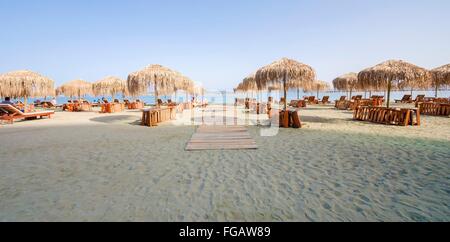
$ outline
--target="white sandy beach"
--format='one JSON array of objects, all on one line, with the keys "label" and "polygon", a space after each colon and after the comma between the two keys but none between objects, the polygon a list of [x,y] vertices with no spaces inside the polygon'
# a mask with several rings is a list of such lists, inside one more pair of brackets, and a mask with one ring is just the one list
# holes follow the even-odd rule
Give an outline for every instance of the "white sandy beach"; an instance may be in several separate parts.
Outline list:
[{"label": "white sandy beach", "polygon": [[[1,144],[0,149],[0,221],[446,221],[450,216],[450,118],[423,116],[421,127],[397,127],[352,121],[352,112],[335,110],[331,107],[311,106],[299,112],[306,127],[299,129],[280,129],[278,135],[271,137],[260,137],[260,127],[249,126],[249,130],[259,148],[255,150],[201,151],[189,152],[183,149],[197,127],[168,123],[152,128],[139,126],[140,111],[135,111],[107,115],[94,112],[76,113],[57,112],[52,119],[17,122],[12,125],[0,125]],[[245,116],[240,108],[237,113],[241,119]]]}]

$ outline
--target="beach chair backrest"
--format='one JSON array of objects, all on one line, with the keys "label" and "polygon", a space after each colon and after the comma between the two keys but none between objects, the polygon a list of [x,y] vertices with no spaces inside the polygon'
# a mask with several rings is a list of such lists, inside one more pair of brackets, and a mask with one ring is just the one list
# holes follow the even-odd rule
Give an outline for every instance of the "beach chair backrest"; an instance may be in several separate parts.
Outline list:
[{"label": "beach chair backrest", "polygon": [[315,100],[315,96],[311,96],[309,97],[308,98],[309,103],[310,102],[314,102]]},{"label": "beach chair backrest", "polygon": [[346,96],[341,96],[340,99],[340,101],[345,101],[346,100]]},{"label": "beach chair backrest", "polygon": [[418,102],[422,102],[424,100],[425,96],[426,95],[417,95],[416,100]]},{"label": "beach chair backrest", "polygon": [[24,113],[18,109],[13,106],[9,104],[0,104],[0,108],[5,112],[6,112],[10,114],[14,114],[23,115]]},{"label": "beach chair backrest", "polygon": [[329,96],[325,96],[322,98],[322,102],[328,102],[329,100]]},{"label": "beach chair backrest", "polygon": [[409,101],[410,100],[412,96],[410,95],[404,95],[403,99],[401,100],[404,101]]}]

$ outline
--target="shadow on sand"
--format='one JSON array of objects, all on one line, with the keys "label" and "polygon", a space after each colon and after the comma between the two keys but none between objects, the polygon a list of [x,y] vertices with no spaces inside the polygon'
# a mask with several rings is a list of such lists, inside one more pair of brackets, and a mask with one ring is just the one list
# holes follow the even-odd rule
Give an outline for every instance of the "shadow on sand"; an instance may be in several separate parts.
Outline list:
[{"label": "shadow on sand", "polygon": [[121,123],[135,125],[140,125],[141,121],[137,117],[133,115],[120,115],[116,116],[110,116],[98,117],[90,119],[91,121],[95,122],[106,123],[106,124]]}]

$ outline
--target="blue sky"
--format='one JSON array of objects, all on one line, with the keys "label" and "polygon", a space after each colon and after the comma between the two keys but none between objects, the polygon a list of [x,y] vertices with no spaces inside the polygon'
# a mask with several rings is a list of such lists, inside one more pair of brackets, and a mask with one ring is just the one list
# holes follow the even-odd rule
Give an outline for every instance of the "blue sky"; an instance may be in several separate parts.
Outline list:
[{"label": "blue sky", "polygon": [[147,65],[156,63],[168,66],[181,72],[211,89],[231,89],[244,77],[258,68],[282,57],[289,57],[310,65],[317,71],[318,78],[329,82],[336,76],[352,71],[357,71],[388,59],[403,59],[424,67],[430,68],[450,63],[450,0],[377,0],[299,0],[295,1],[279,0],[177,0],[160,1],[138,0],[27,0],[0,0],[0,73],[20,69],[34,70],[54,79],[58,85],[70,80],[81,78],[92,82],[108,75],[114,75],[124,78],[131,72],[141,69]]}]

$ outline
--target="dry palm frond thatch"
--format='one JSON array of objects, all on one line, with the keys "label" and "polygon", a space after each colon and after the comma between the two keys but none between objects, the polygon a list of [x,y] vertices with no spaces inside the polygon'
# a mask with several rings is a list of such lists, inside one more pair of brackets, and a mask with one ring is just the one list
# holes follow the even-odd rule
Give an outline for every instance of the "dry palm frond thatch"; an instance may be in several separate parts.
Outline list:
[{"label": "dry palm frond thatch", "polygon": [[129,74],[127,81],[128,91],[129,89],[130,94],[135,96],[147,94],[150,88],[154,88],[156,103],[159,95],[169,95],[175,92],[177,82],[183,79],[180,73],[179,73],[161,65],[150,65],[142,70]]},{"label": "dry palm frond thatch", "polygon": [[431,70],[431,71],[433,75],[433,85],[435,88],[435,96],[437,97],[438,88],[444,85],[450,85],[450,64],[449,64],[436,68]]},{"label": "dry palm frond thatch", "polygon": [[356,73],[350,72],[352,73],[348,73],[336,78],[333,81],[333,85],[336,90],[343,91],[350,91],[355,90],[357,89],[358,81],[358,77],[357,73]]},{"label": "dry palm frond thatch", "polygon": [[[255,78],[258,88],[258,89],[262,89],[267,88],[274,84],[278,83],[283,85],[284,95],[286,101],[288,87],[289,88],[305,88],[310,87],[316,78],[316,74],[313,68],[305,64],[286,58],[282,59],[264,67],[260,69],[256,72]],[[284,104],[284,109],[287,110],[287,102],[285,101]]]},{"label": "dry palm frond thatch", "polygon": [[255,73],[252,74],[243,79],[242,84],[243,90],[246,91],[257,91],[258,89],[258,87],[255,80]]},{"label": "dry palm frond thatch", "polygon": [[389,60],[370,68],[365,69],[358,74],[358,86],[364,89],[368,89],[372,88],[378,90],[383,89],[387,89],[388,96],[387,99],[387,104],[389,108],[390,96],[390,91],[393,89],[398,89],[403,90],[407,88],[426,88],[430,86],[432,78],[431,74],[428,70],[410,63],[400,60]]},{"label": "dry palm frond thatch", "polygon": [[68,82],[59,87],[56,91],[58,95],[63,95],[71,98],[76,97],[81,98],[82,96],[89,95],[93,95],[92,84],[83,80],[74,80],[69,82]]},{"label": "dry palm frond thatch", "polygon": [[317,93],[317,97],[319,97],[319,92],[324,91],[326,91],[330,89],[331,85],[327,82],[319,80],[317,80],[311,85],[313,86],[304,89],[305,92],[309,92],[316,91]]},{"label": "dry palm frond thatch", "polygon": [[109,95],[113,97],[114,98],[116,94],[122,93],[123,95],[127,95],[128,93],[126,81],[117,77],[112,76],[108,76],[103,79],[96,82],[92,84],[93,94],[96,96],[102,96]]},{"label": "dry palm frond thatch", "polygon": [[0,96],[6,97],[17,98],[39,97],[54,96],[54,81],[37,73],[30,71],[24,70],[7,73],[0,75]]}]

